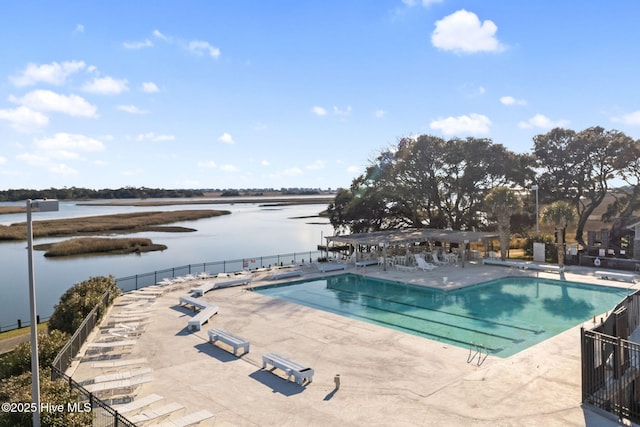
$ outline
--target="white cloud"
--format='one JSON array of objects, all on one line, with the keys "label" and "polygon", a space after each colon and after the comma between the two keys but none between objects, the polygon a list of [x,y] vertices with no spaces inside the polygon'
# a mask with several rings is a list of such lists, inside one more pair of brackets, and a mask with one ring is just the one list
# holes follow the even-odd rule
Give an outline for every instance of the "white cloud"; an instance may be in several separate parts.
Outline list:
[{"label": "white cloud", "polygon": [[613,117],[612,120],[613,122],[626,124],[627,125],[640,125],[640,110],[634,112],[617,117]]},{"label": "white cloud", "polygon": [[206,54],[216,59],[220,56],[220,50],[207,42],[198,40],[194,40],[189,42],[188,46],[188,50],[197,55],[202,56]]},{"label": "white cloud", "polygon": [[343,116],[349,116],[352,110],[351,106],[347,106],[345,110],[342,110],[340,109],[336,106],[334,106],[333,109],[333,113],[336,115]]},{"label": "white cloud", "polygon": [[526,121],[522,121],[518,123],[518,127],[522,129],[530,129],[534,128],[549,129],[565,126],[569,124],[569,120],[561,120],[553,121],[549,118],[541,114],[537,114]]},{"label": "white cloud", "polygon": [[263,166],[270,166],[270,162],[266,160],[263,160],[259,163]]},{"label": "white cloud", "polygon": [[440,130],[443,134],[448,135],[475,134],[484,134],[488,133],[491,122],[488,117],[477,113],[471,113],[473,114],[454,117],[441,118],[430,122],[430,128],[436,130]]},{"label": "white cloud", "polygon": [[500,102],[504,105],[511,106],[516,105],[520,106],[527,105],[527,101],[523,99],[517,99],[511,96],[504,96],[500,98]]},{"label": "white cloud", "polygon": [[[64,157],[69,157],[69,152],[75,152],[79,151],[84,152],[96,152],[104,150],[104,145],[99,140],[80,134],[58,133],[53,136],[54,137],[37,139],[35,141],[35,146],[40,150],[50,153],[60,153],[59,156]],[[71,155],[71,157],[75,157],[75,155]]]},{"label": "white cloud", "polygon": [[83,61],[77,61],[66,61],[61,63],[55,62],[40,65],[29,63],[23,72],[18,76],[14,76],[10,77],[10,81],[16,86],[21,87],[34,85],[38,83],[46,83],[58,86],[64,84],[69,76],[84,69],[86,65]]},{"label": "white cloud", "polygon": [[173,135],[162,134],[158,135],[153,132],[149,132],[144,134],[140,134],[135,138],[139,141],[150,141],[154,142],[169,141],[175,140],[175,136]]},{"label": "white cloud", "polygon": [[85,29],[84,25],[80,24],[77,24],[75,28],[74,32],[79,33],[84,33]]},{"label": "white cloud", "polygon": [[10,96],[9,99],[12,102],[17,103],[37,111],[49,111],[65,113],[72,116],[93,117],[97,117],[96,111],[97,107],[92,105],[83,98],[76,95],[63,95],[47,90],[35,90],[28,93],[21,98]]},{"label": "white cloud", "polygon": [[217,165],[216,164],[214,161],[210,160],[211,161],[201,161],[197,162],[197,166],[203,168],[216,168]]},{"label": "white cloud", "polygon": [[101,78],[95,78],[90,82],[85,83],[82,87],[83,91],[91,93],[108,95],[117,94],[124,92],[129,90],[128,83],[126,79],[122,79],[118,80],[111,77],[105,77]]},{"label": "white cloud", "polygon": [[153,30],[153,36],[162,40],[167,41],[170,39],[158,30],[156,29],[157,30]]},{"label": "white cloud", "polygon": [[504,50],[504,46],[499,41],[496,37],[497,27],[492,21],[488,20],[481,22],[476,14],[464,10],[460,10],[436,22],[434,31],[431,38],[432,44],[437,48],[446,51],[452,51],[456,53],[499,52]]},{"label": "white cloud", "polygon": [[135,50],[153,46],[152,40],[146,39],[143,41],[123,42],[122,45],[127,49]]},{"label": "white cloud", "polygon": [[49,120],[47,116],[39,112],[31,110],[31,109],[25,106],[20,106],[14,109],[4,109],[0,110],[0,119],[9,121],[11,125],[17,132],[28,133],[38,128],[44,127],[48,124]]},{"label": "white cloud", "polygon": [[31,166],[47,170],[52,173],[62,175],[67,175],[76,174],[77,170],[63,162],[74,162],[87,160],[83,157],[83,153],[96,153],[104,150],[104,145],[99,140],[80,134],[58,133],[52,137],[37,139],[34,142],[34,152],[29,152],[20,154],[16,157]]},{"label": "white cloud", "polygon": [[381,109],[374,111],[374,117],[378,119],[381,119],[385,117],[387,113],[387,112]]},{"label": "white cloud", "polygon": [[151,82],[143,82],[141,87],[142,87],[143,92],[150,93],[155,93],[159,92],[159,88],[155,83]]},{"label": "white cloud", "polygon": [[220,168],[222,171],[229,172],[237,172],[238,170],[239,169],[235,166],[230,164],[224,164],[226,165],[221,165]]},{"label": "white cloud", "polygon": [[116,107],[118,110],[133,114],[148,114],[149,112],[145,110],[140,109],[134,105],[120,105]]},{"label": "white cloud", "polygon": [[356,174],[362,171],[363,170],[359,167],[354,165],[350,165],[352,166],[347,167],[346,171],[351,174]]},{"label": "white cloud", "polygon": [[460,91],[466,95],[466,96],[473,97],[481,96],[485,94],[486,93],[486,89],[482,86],[478,86],[477,84],[473,83],[465,83],[461,86],[460,87]]},{"label": "white cloud", "polygon": [[406,5],[407,6],[412,7],[416,6],[420,4],[424,7],[428,7],[432,4],[440,3],[444,0],[402,0],[402,3]]},{"label": "white cloud", "polygon": [[315,162],[311,164],[306,166],[307,169],[312,170],[319,170],[324,168],[326,164],[326,162],[321,160],[316,160]]},{"label": "white cloud", "polygon": [[228,144],[235,144],[235,142],[230,134],[225,132],[218,138],[218,141]]},{"label": "white cloud", "polygon": [[286,176],[294,176],[301,175],[303,172],[300,168],[296,167],[292,167],[294,168],[290,168],[283,171],[282,174]]},{"label": "white cloud", "polygon": [[318,116],[323,116],[327,115],[327,111],[325,108],[318,106],[313,106],[311,110],[313,114],[317,115]]},{"label": "white cloud", "polygon": [[0,165],[3,165],[7,163],[7,159],[5,157],[1,156],[0,157]]}]

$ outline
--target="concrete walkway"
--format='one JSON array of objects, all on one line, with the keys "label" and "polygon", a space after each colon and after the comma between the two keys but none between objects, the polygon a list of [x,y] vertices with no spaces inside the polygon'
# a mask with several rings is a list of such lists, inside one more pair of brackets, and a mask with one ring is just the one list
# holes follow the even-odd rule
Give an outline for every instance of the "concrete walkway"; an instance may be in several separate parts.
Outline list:
[{"label": "concrete walkway", "polygon": [[[240,287],[218,289],[208,293],[202,298],[219,306],[219,311],[200,332],[188,333],[185,326],[193,311],[178,305],[178,298],[188,293],[189,285],[150,299],[147,323],[131,349],[86,356],[72,368],[75,381],[89,381],[106,371],[90,367],[93,361],[101,359],[147,359],[145,366],[153,369],[153,380],[123,394],[102,397],[162,395],[165,403],[177,402],[186,408],[160,421],[170,420],[205,409],[216,415],[197,425],[237,426],[610,426],[619,424],[607,415],[581,406],[579,326],[506,359],[488,356],[479,367],[476,359],[469,363],[469,350],[267,297]],[[388,279],[443,288],[451,288],[511,275],[533,275],[558,279],[560,274],[468,264],[464,268],[449,266],[430,272],[404,272],[371,267],[350,271]],[[303,388],[262,369],[261,354],[278,352],[315,369],[314,381]],[[208,342],[207,331],[211,328],[220,328],[250,340],[251,352],[238,358]],[[574,268],[564,274],[566,280],[631,288],[639,285],[603,280],[593,276],[593,269]],[[123,298],[109,313],[126,311]],[[103,321],[104,329],[94,339],[104,338],[109,315]],[[334,378],[339,373],[342,386],[336,390]],[[317,275],[309,268],[305,278]]]}]

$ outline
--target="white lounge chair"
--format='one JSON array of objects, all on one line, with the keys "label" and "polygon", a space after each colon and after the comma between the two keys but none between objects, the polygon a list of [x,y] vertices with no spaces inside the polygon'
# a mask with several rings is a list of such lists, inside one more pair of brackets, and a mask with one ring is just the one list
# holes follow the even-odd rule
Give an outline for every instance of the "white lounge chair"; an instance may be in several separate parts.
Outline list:
[{"label": "white lounge chair", "polygon": [[118,405],[111,406],[120,413],[123,414],[130,412],[139,410],[145,408],[145,407],[164,399],[162,396],[155,394],[151,394],[146,396],[134,399],[132,402],[126,404]]},{"label": "white lounge chair", "polygon": [[436,267],[434,264],[428,263],[425,259],[418,255],[415,255],[415,259],[417,264],[417,268],[422,270],[425,271],[431,271],[435,269]]},{"label": "white lounge chair", "polygon": [[376,259],[366,259],[368,260],[363,260],[355,262],[355,266],[358,267],[365,267],[369,266],[378,265],[378,260]]},{"label": "white lounge chair", "polygon": [[447,265],[448,263],[446,261],[440,260],[436,252],[433,252],[431,255],[432,258],[434,263],[437,265]]},{"label": "white lounge chair", "polygon": [[320,272],[330,272],[340,270],[345,270],[347,267],[347,265],[340,263],[316,263],[315,265]]}]

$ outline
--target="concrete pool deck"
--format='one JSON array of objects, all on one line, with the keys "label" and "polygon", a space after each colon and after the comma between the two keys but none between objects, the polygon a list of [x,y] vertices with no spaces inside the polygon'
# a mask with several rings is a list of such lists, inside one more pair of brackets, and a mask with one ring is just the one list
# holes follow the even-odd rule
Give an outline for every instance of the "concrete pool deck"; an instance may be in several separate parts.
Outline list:
[{"label": "concrete pool deck", "polygon": [[[218,289],[207,293],[203,299],[219,307],[218,313],[198,332],[190,333],[185,329],[193,311],[178,304],[178,298],[203,282],[194,283],[150,298],[148,306],[139,298],[120,298],[103,321],[103,330],[93,334],[94,342],[105,335],[106,325],[115,313],[124,313],[125,300],[137,302],[130,315],[145,324],[140,336],[120,339],[136,341],[134,346],[83,356],[81,363],[74,363],[71,374],[76,381],[90,382],[99,375],[151,367],[152,380],[135,387],[126,395],[140,397],[156,394],[164,397],[164,401],[153,404],[152,409],[175,401],[185,408],[157,421],[168,421],[205,409],[215,415],[197,425],[206,426],[432,426],[602,426],[621,425],[609,415],[581,405],[579,326],[508,358],[478,356],[468,350],[261,295],[242,286]],[[444,266],[430,272],[383,271],[380,267],[351,268],[346,271],[398,281],[442,288],[451,288],[507,276],[528,275],[558,279],[560,274],[473,264],[464,267]],[[271,352],[280,353],[315,369],[312,383],[303,387],[263,370],[261,356]],[[251,341],[251,352],[239,358],[208,342],[207,329],[220,328]],[[565,280],[635,289],[640,285],[601,279],[589,268],[570,267],[564,274]],[[112,371],[91,367],[96,360],[136,360],[147,359],[139,366]],[[314,268],[306,267],[304,279],[342,273],[319,274]],[[254,279],[252,286],[271,283],[266,276]],[[336,390],[334,379],[339,373],[342,385]]]}]

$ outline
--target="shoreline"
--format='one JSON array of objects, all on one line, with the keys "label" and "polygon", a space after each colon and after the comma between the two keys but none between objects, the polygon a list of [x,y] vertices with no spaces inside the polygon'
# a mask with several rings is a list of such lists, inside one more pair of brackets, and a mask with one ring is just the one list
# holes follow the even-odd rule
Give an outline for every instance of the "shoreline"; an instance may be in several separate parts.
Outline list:
[{"label": "shoreline", "polygon": [[[261,207],[272,207],[291,206],[313,204],[329,204],[334,201],[335,195],[329,194],[325,195],[295,196],[241,196],[233,197],[207,196],[195,200],[183,199],[176,200],[160,199],[138,200],[140,199],[106,199],[102,202],[103,199],[81,200],[61,200],[64,202],[75,202],[76,206],[93,207],[103,207],[107,206],[120,207],[143,207],[193,205],[252,204],[257,204]],[[26,208],[22,206],[0,206],[0,215],[26,213]]]},{"label": "shoreline", "polygon": [[[33,238],[44,237],[61,237],[88,236],[106,233],[119,234],[129,234],[144,231],[196,231],[185,227],[166,226],[166,224],[195,220],[231,214],[229,210],[185,210],[181,211],[164,211],[105,215],[33,221]],[[9,241],[26,240],[26,223],[19,223],[6,226],[0,226],[0,242]]]},{"label": "shoreline", "polygon": [[326,204],[330,203],[334,200],[334,196],[321,196],[317,197],[311,196],[286,198],[288,197],[274,197],[267,196],[263,197],[234,197],[206,200],[201,199],[195,200],[150,200],[142,201],[138,200],[122,201],[114,201],[102,203],[96,202],[97,203],[81,202],[77,203],[78,206],[133,206],[137,207],[160,206],[193,205],[205,205],[212,204],[216,205],[223,204],[257,204],[261,207],[290,206],[312,204]]}]

